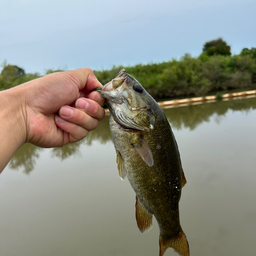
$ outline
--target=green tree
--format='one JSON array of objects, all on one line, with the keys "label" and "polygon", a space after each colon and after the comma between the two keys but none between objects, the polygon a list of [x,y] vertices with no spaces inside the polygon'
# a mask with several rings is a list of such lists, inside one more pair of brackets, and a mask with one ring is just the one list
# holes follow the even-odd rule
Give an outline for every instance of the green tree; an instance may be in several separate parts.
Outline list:
[{"label": "green tree", "polygon": [[5,65],[1,72],[1,75],[5,81],[6,82],[8,83],[24,75],[25,75],[25,73],[24,69],[21,68],[15,65],[11,65],[7,64],[9,65]]},{"label": "green tree", "polygon": [[206,42],[203,46],[203,52],[206,52],[208,56],[218,55],[229,56],[231,55],[231,47],[221,38],[220,38]]},{"label": "green tree", "polygon": [[31,80],[40,77],[40,74],[38,73],[25,73],[24,69],[20,68],[19,66],[7,64],[7,63],[5,60],[1,65],[3,68],[0,74],[0,90],[4,90],[13,87]]},{"label": "green tree", "polygon": [[2,90],[10,88],[16,85],[17,85],[17,80],[19,80],[25,77],[25,71],[21,68],[15,65],[11,65],[6,63],[6,61],[2,64],[3,68],[0,75],[0,90]]},{"label": "green tree", "polygon": [[256,48],[254,47],[250,48],[252,49],[244,48],[243,48],[240,54],[241,55],[251,55],[255,60],[256,58]]}]

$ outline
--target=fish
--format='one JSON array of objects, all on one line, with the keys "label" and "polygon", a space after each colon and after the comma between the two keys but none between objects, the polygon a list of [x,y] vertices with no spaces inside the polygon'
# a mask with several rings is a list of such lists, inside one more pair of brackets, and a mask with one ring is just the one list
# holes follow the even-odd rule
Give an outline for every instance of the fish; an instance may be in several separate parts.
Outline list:
[{"label": "fish", "polygon": [[171,247],[178,253],[183,256],[189,256],[189,245],[185,234],[181,228],[179,214],[179,204],[182,187],[186,184],[186,180],[183,170],[178,146],[170,125],[162,109],[154,99],[137,80],[122,69],[116,77],[98,90],[101,96],[105,98],[105,102],[110,112],[109,122],[112,139],[116,152],[117,158],[116,158],[118,173],[122,180],[127,177],[136,195],[135,211],[137,226],[142,233],[151,228],[153,215],[157,221],[160,233],[159,238],[159,256],[163,256],[166,250]]}]

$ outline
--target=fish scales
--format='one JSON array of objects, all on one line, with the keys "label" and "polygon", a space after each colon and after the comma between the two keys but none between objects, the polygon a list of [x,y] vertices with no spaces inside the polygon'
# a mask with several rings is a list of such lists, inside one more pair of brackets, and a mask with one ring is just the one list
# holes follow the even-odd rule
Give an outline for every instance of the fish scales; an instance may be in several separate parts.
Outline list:
[{"label": "fish scales", "polygon": [[147,229],[152,225],[152,214],[156,218],[160,231],[160,250],[159,255],[162,256],[168,247],[172,247],[179,253],[184,256],[189,255],[189,249],[186,237],[180,225],[179,214],[179,202],[181,194],[182,183],[186,183],[182,168],[178,147],[175,138],[168,121],[159,105],[154,100],[137,81],[123,70],[121,70],[118,76],[113,80],[104,86],[100,93],[106,99],[106,103],[110,111],[110,130],[117,154],[117,158],[119,173],[122,178],[127,177],[136,194],[136,216],[138,226],[142,232]]}]

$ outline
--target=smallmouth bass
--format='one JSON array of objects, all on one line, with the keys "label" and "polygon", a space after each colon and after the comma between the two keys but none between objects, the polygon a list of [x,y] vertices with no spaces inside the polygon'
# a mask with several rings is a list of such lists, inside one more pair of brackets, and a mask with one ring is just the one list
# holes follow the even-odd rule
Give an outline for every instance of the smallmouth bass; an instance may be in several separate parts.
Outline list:
[{"label": "smallmouth bass", "polygon": [[137,80],[128,74],[123,69],[116,78],[109,82],[98,91],[105,99],[110,112],[109,122],[111,133],[117,156],[117,164],[119,175],[123,180],[127,176],[130,183],[136,194],[136,219],[139,230],[143,232],[149,229],[152,225],[152,217],[154,215],[158,223],[160,231],[159,243],[160,247],[159,252],[159,256],[163,255],[167,248],[171,247],[182,256],[189,256],[189,246],[185,234],[180,226],[179,213],[179,202],[181,194],[181,188],[185,185],[186,181],[182,167],[177,143],[169,123],[160,107]]}]

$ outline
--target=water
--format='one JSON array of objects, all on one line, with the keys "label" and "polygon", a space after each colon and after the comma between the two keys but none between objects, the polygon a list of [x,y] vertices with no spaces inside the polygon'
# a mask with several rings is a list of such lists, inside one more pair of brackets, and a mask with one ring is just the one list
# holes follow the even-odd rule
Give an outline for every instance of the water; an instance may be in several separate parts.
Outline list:
[{"label": "water", "polygon": [[[135,195],[127,180],[121,181],[117,172],[114,147],[111,141],[107,116],[94,131],[82,142],[56,149],[41,149],[31,145],[24,145],[15,155],[0,177],[0,255],[9,256],[46,256],[50,255],[73,256],[87,255],[98,256],[158,255],[158,226],[154,220],[152,229],[144,234],[140,233],[137,227],[134,214]],[[256,179],[256,98],[218,102],[165,110],[167,117],[171,124],[179,146],[187,182],[183,190],[180,205],[181,224],[188,238],[192,255],[202,256],[223,255],[254,255],[255,247],[256,223],[255,183]],[[165,256],[178,255],[171,248],[166,251]]]}]

